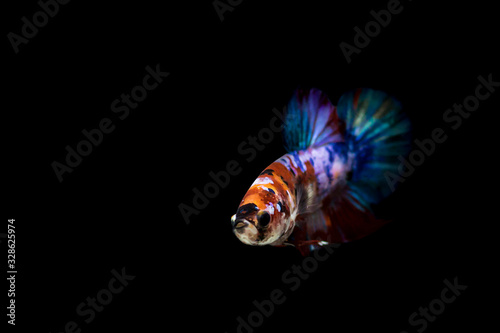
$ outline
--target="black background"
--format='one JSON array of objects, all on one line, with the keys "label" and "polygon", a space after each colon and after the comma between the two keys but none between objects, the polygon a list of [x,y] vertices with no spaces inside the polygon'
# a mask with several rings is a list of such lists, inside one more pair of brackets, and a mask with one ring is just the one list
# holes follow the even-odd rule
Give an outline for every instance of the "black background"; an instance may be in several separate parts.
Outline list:
[{"label": "black background", "polygon": [[[453,3],[439,6],[429,1],[402,1],[403,10],[348,64],[338,45],[343,41],[353,45],[354,26],[362,28],[372,19],[370,12],[387,8],[387,1],[332,3],[325,1],[243,1],[221,22],[211,2],[122,2],[110,3],[73,1],[60,7],[59,13],[15,54],[6,36],[3,41],[6,70],[3,105],[5,145],[4,231],[7,217],[17,219],[17,330],[35,328],[41,332],[61,332],[68,321],[76,321],[84,332],[137,330],[159,330],[236,332],[238,316],[245,317],[255,309],[251,302],[267,299],[274,288],[285,291],[286,300],[255,332],[306,330],[310,331],[355,332],[375,331],[392,332],[417,332],[408,322],[408,316],[440,295],[445,279],[469,286],[425,331],[429,332],[452,332],[463,329],[483,331],[495,311],[486,303],[495,287],[487,281],[494,266],[494,197],[488,190],[494,189],[496,177],[495,120],[499,102],[498,90],[454,131],[441,119],[445,111],[474,92],[480,74],[500,82],[497,19],[492,5]],[[395,221],[367,238],[342,246],[293,292],[282,280],[282,274],[303,259],[293,249],[248,247],[233,236],[229,221],[245,192],[261,170],[285,153],[279,135],[249,162],[238,151],[238,145],[270,124],[273,108],[283,109],[296,87],[316,87],[326,92],[334,104],[343,93],[358,86],[384,90],[400,99],[413,124],[415,139],[429,138],[433,128],[443,127],[448,137],[382,206],[382,212]],[[80,131],[94,129],[102,118],[111,118],[116,127],[60,184],[51,167],[53,161],[64,162],[66,144],[74,147],[83,137]],[[186,226],[177,205],[191,204],[194,188],[202,189],[209,180],[209,172],[223,170],[229,160],[237,160],[243,170]],[[136,278],[88,325],[75,313],[76,306],[107,286],[112,270],[123,268]],[[157,66],[171,74],[125,119],[120,121],[110,108],[111,102],[143,81],[146,66]],[[4,37],[10,31],[20,34],[22,16],[30,17],[40,8],[34,0],[3,9]]]}]

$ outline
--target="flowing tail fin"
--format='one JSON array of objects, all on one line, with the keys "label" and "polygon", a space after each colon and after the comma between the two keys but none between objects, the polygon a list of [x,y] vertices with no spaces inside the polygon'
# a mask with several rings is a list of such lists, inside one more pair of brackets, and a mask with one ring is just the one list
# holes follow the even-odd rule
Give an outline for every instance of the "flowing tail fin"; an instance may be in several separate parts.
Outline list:
[{"label": "flowing tail fin", "polygon": [[304,255],[326,243],[340,243],[359,239],[372,233],[389,221],[375,218],[371,207],[391,193],[391,188],[384,177],[387,172],[396,173],[399,165],[398,155],[407,155],[410,147],[410,122],[402,112],[400,103],[383,92],[369,89],[360,89],[346,93],[340,98],[337,107],[333,106],[325,95],[321,91],[313,89],[309,91],[297,91],[289,104],[285,120],[284,140],[286,148],[289,152],[327,145],[331,145],[331,150],[341,149],[347,161],[352,161],[351,173],[346,182],[337,186],[322,200],[321,209],[307,216],[305,223],[296,226],[293,236],[293,242]]},{"label": "flowing tail fin", "polygon": [[370,89],[359,89],[343,94],[338,103],[337,112],[339,117],[345,124],[344,139],[350,153],[354,158],[352,176],[348,183],[352,203],[360,209],[369,209],[371,205],[377,203],[392,192],[385,176],[387,172],[397,173],[397,168],[399,164],[398,156],[407,154],[410,148],[410,122],[401,109],[401,104],[396,100],[383,92]]}]

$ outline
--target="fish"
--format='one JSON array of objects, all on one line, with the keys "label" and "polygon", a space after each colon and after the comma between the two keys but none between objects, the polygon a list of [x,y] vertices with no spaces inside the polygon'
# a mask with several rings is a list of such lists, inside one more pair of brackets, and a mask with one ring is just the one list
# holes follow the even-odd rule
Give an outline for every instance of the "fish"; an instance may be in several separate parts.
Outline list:
[{"label": "fish", "polygon": [[336,106],[331,103],[327,95],[320,90],[313,88],[308,90],[298,89],[294,92],[284,114],[282,135],[286,153],[263,170],[249,188],[231,219],[232,231],[242,243],[254,246],[294,246],[304,255],[329,244],[344,243],[360,239],[378,230],[391,220],[378,218],[372,209],[394,191],[394,187],[388,186],[387,172],[397,173],[399,162],[398,156],[407,154],[410,150],[411,134],[411,125],[398,100],[382,91],[364,88],[349,91],[341,96]]}]

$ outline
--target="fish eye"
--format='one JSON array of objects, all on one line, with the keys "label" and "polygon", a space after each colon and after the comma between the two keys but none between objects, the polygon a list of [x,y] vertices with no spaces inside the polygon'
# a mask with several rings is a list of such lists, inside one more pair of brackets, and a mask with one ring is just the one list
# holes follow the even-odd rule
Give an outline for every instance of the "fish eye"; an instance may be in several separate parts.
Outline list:
[{"label": "fish eye", "polygon": [[263,211],[259,213],[257,218],[258,220],[258,222],[261,227],[265,227],[269,224],[270,220],[270,215],[268,212],[264,211]]}]

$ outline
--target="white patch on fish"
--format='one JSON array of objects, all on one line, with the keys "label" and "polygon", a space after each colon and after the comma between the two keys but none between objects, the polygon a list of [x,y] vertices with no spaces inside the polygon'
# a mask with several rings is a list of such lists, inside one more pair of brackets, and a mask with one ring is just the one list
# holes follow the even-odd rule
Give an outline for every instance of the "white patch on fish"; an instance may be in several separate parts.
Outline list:
[{"label": "white patch on fish", "polygon": [[268,177],[260,178],[260,177],[256,179],[252,185],[252,186],[256,185],[265,184],[274,184],[274,182]]},{"label": "white patch on fish", "polygon": [[274,213],[274,208],[273,203],[269,202],[271,203],[266,204],[266,207],[271,215],[275,214]]}]

